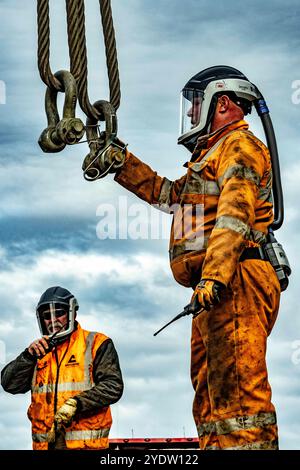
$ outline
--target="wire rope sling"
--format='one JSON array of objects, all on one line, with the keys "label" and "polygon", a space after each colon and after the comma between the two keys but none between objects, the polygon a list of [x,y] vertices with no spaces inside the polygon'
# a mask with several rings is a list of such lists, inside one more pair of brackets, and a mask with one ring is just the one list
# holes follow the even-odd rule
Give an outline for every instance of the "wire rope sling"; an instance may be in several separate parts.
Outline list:
[{"label": "wire rope sling", "polygon": [[[84,0],[66,0],[66,11],[70,67],[70,71],[63,70],[53,73],[50,64],[50,15],[49,0],[37,0],[38,44],[38,66],[41,79],[47,86],[45,98],[45,109],[47,117],[47,127],[40,135],[39,144],[44,153],[56,153],[61,151],[68,145],[79,144],[85,133],[90,151],[83,163],[84,178],[91,181],[101,178],[110,171],[109,167],[103,175],[94,164],[111,143],[117,138],[117,119],[116,112],[120,106],[121,94],[115,34],[110,0],[99,0],[101,18],[104,38],[110,95],[109,101],[99,100],[91,104],[88,94],[88,66],[85,21],[85,7]],[[62,119],[58,111],[57,97],[59,92],[65,94]],[[87,118],[85,126],[81,119],[75,116],[77,101]],[[119,165],[118,152],[111,164],[115,168]],[[105,130],[100,132],[100,122],[105,122]]]}]

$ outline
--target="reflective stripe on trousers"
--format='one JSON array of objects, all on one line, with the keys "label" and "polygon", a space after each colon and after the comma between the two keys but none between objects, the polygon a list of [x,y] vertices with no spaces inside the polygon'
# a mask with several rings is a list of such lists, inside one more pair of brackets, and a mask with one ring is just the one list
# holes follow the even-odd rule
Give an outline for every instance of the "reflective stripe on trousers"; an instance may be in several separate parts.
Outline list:
[{"label": "reflective stripe on trousers", "polygon": [[[96,430],[92,430],[72,431],[66,432],[65,437],[66,441],[89,440],[95,440],[103,438],[108,438],[110,429],[108,428],[103,428],[105,429]],[[42,433],[44,434],[33,434],[32,436],[32,440],[39,443],[44,442],[48,442],[49,437],[47,433]]]},{"label": "reflective stripe on trousers", "polygon": [[242,430],[246,430],[254,428],[260,428],[269,425],[276,424],[276,415],[273,411],[272,413],[261,413],[256,415],[250,416],[241,416],[218,421],[199,424],[197,427],[199,437],[209,434],[214,433],[218,435],[222,435]]},{"label": "reflective stripe on trousers", "polygon": [[278,450],[278,440],[274,440],[270,441],[267,441],[250,443],[245,445],[233,447],[230,447],[222,449],[218,447],[212,446],[206,447],[205,451],[206,450]]}]

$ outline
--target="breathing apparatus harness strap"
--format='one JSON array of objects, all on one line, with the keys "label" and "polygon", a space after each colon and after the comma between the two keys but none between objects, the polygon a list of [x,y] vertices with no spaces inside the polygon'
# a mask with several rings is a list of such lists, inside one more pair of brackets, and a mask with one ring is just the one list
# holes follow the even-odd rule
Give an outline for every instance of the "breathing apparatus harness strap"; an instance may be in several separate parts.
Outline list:
[{"label": "breathing apparatus harness strap", "polygon": [[256,259],[260,260],[267,261],[267,258],[266,258],[262,248],[260,247],[248,247],[244,249],[239,259],[240,263],[241,262],[248,259]]}]

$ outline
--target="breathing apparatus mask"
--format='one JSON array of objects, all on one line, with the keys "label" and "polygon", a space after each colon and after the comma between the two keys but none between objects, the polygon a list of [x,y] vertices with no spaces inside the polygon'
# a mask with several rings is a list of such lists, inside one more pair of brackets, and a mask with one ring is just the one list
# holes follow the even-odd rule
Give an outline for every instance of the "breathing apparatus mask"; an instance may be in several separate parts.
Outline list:
[{"label": "breathing apparatus mask", "polygon": [[253,105],[261,119],[271,159],[273,180],[272,187],[274,214],[274,220],[269,230],[266,244],[262,247],[265,255],[274,268],[281,286],[281,290],[286,290],[288,283],[288,277],[292,272],[286,255],[282,247],[274,237],[274,231],[281,227],[284,217],[283,196],[281,182],[279,160],[275,134],[267,105],[262,95],[256,86],[248,80],[246,76],[236,69],[228,66],[216,66],[205,69],[194,76],[187,82],[181,93],[180,116],[180,134],[177,143],[184,145],[191,153],[195,148],[198,138],[210,132],[211,124],[216,108],[219,95],[226,95],[243,110],[245,115],[250,114]]},{"label": "breathing apparatus mask", "polygon": [[36,315],[40,331],[42,335],[50,335],[50,341],[53,340],[54,344],[64,341],[75,329],[75,321],[76,313],[79,307],[76,298],[66,289],[65,289],[58,286],[47,289],[41,297],[36,309]]}]

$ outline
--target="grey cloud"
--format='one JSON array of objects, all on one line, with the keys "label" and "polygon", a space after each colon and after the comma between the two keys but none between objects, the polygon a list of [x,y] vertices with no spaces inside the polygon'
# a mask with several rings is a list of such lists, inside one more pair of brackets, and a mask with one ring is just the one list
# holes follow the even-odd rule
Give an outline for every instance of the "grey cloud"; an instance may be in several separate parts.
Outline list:
[{"label": "grey cloud", "polygon": [[[152,320],[137,316],[134,322],[129,318],[126,309],[105,314],[105,306],[101,306],[99,314],[93,313],[93,324],[102,323],[102,330],[113,338],[119,355],[125,382],[125,393],[117,408],[113,405],[114,424],[111,436],[120,437],[130,437],[132,428],[136,437],[182,436],[183,426],[187,435],[195,436],[195,430],[191,416],[192,391],[188,375],[188,350],[190,323],[185,322],[172,328],[168,334],[156,339],[152,335],[154,330]],[[30,427],[24,417],[28,403],[28,397],[10,397],[2,391],[0,395],[6,411],[2,413],[2,421],[7,430],[7,436],[1,442],[1,449],[25,448],[30,446]],[[16,328],[12,325],[14,334],[7,334],[9,349],[8,361],[13,358],[25,345],[25,341],[31,341],[33,333],[36,329],[33,318],[26,325],[23,318],[23,327],[19,324]],[[88,314],[90,301],[89,292],[85,293],[86,299],[82,292],[77,292],[82,302],[78,316],[80,323],[84,326],[86,322],[84,310]],[[175,417],[171,410],[175,410],[181,400],[183,402]],[[73,288],[71,279],[67,286]],[[97,304],[92,309],[97,312]],[[23,429],[23,436],[18,432]],[[159,410],[164,410],[164,415]]]},{"label": "grey cloud", "polygon": [[139,239],[135,240],[129,239],[109,239],[102,240],[97,238],[96,229],[97,224],[93,218],[89,219],[85,219],[73,217],[53,217],[3,217],[0,221],[0,231],[2,243],[2,247],[6,249],[10,256],[2,259],[2,267],[6,264],[19,259],[31,263],[33,260],[33,255],[37,255],[46,250],[63,250],[67,253],[83,253],[94,252],[100,254],[110,254],[118,256],[134,254],[140,252],[161,254],[168,265],[168,244],[167,240],[163,240]]},{"label": "grey cloud", "polygon": [[[143,285],[127,284],[127,288],[114,285],[113,279],[107,280],[102,291],[100,279],[95,278],[89,288],[80,285],[75,278],[63,279],[69,289],[74,290],[80,301],[79,320],[83,327],[87,321],[102,325],[104,331],[112,337],[116,345],[121,361],[126,387],[124,397],[118,408],[118,436],[129,437],[132,426],[139,435],[157,437],[164,432],[168,434],[181,431],[180,422],[184,423],[186,429],[194,430],[189,405],[192,401],[192,392],[188,377],[189,361],[189,353],[188,349],[190,324],[189,319],[182,319],[156,338],[152,338],[153,332],[169,319],[170,310],[181,304],[176,286],[170,287],[168,301],[156,296],[155,300],[160,307],[160,314],[154,315],[156,306],[153,299],[147,299],[147,292],[143,290]],[[286,413],[286,404],[297,398],[297,379],[290,380],[295,373],[295,368],[290,359],[289,352],[290,331],[286,332],[288,339],[283,342],[281,338],[284,333],[283,329],[276,326],[269,340],[270,349],[268,359],[270,380],[281,423],[280,433],[284,448],[297,448],[296,429],[289,427],[289,417]],[[9,360],[15,355],[32,339],[33,332],[38,333],[33,314],[27,309],[32,302],[33,288],[38,296],[43,280],[31,277],[28,293],[18,294],[14,305],[15,294],[18,290],[17,284],[13,292],[1,293],[2,306],[10,307],[11,316],[6,333],[2,330],[2,338],[7,341]],[[12,427],[8,427],[13,438],[22,448],[29,443],[27,438],[20,439]],[[153,417],[158,409],[163,409],[165,413],[170,413],[169,423],[173,423],[171,428],[166,422],[166,415],[162,415],[160,419]],[[179,401],[183,403],[176,420],[172,413]],[[120,288],[120,306],[116,303],[114,292],[115,288]],[[132,409],[139,409],[140,405],[142,415],[139,417],[127,412]],[[127,290],[131,296],[131,305],[126,305]],[[12,416],[13,422],[18,423],[22,421],[18,416]],[[286,314],[283,322],[290,323]],[[6,445],[8,440],[4,440],[1,445]],[[142,311],[138,306],[143,305]]]},{"label": "grey cloud", "polygon": [[[124,398],[113,409],[116,419],[112,434],[118,437],[130,437],[132,427],[137,437],[181,436],[185,425],[186,434],[196,435],[191,413],[192,393],[188,375],[190,322],[184,318],[154,339],[153,332],[178,313],[178,309],[186,304],[190,293],[175,283],[169,270],[167,255],[167,241],[97,240],[95,232],[97,222],[96,209],[101,202],[113,201],[116,205],[118,196],[128,194],[108,178],[102,183],[89,184],[82,180],[81,163],[88,150],[86,144],[67,149],[60,155],[43,155],[37,144],[38,136],[46,124],[43,108],[45,86],[40,81],[36,65],[36,45],[35,4],[31,1],[7,0],[1,2],[1,48],[0,79],[7,83],[7,105],[0,107],[1,171],[1,220],[2,274],[16,268],[14,283],[10,289],[1,290],[1,337],[7,344],[8,358],[12,359],[38,332],[34,314],[34,299],[38,298],[44,283],[64,282],[77,293],[81,303],[79,314],[83,324],[100,325],[114,338],[123,366],[126,384]],[[177,136],[179,91],[190,76],[203,68],[222,62],[240,69],[261,88],[270,107],[279,146],[286,206],[286,224],[278,233],[278,239],[287,250],[293,269],[289,290],[282,296],[280,314],[269,340],[268,365],[274,400],[278,413],[282,448],[299,448],[297,423],[299,419],[298,378],[300,368],[292,363],[290,346],[297,338],[299,329],[298,310],[299,259],[298,250],[298,209],[299,107],[291,102],[291,82],[299,77],[298,40],[299,4],[294,0],[284,4],[278,0],[244,2],[242,6],[235,2],[220,3],[202,2],[200,9],[198,0],[149,2],[115,0],[113,4],[121,74],[122,100],[119,115],[120,136],[130,143],[129,147],[163,175],[173,179],[183,174],[181,165],[189,157],[176,143]],[[85,284],[75,276],[45,276],[38,280],[31,274],[36,261],[46,250],[52,250],[54,257],[61,253],[106,253],[131,263],[135,254],[155,253],[164,261],[162,273],[158,270],[146,289],[142,281],[116,283],[112,275],[96,275],[92,282]],[[2,412],[1,449],[30,448],[30,427],[25,414],[29,397],[11,397],[1,391],[0,400]],[[88,41],[90,70],[89,89],[91,100],[107,97],[108,90],[98,12],[86,2],[90,30]],[[67,58],[63,2],[52,2],[52,13],[56,18],[52,39],[51,63],[53,71],[67,66]],[[23,292],[18,289],[18,272],[27,265],[27,285]],[[263,136],[258,119],[252,118],[253,128]],[[131,203],[138,200],[133,196],[128,196]]]}]

